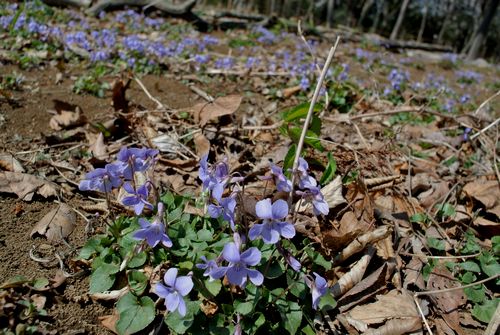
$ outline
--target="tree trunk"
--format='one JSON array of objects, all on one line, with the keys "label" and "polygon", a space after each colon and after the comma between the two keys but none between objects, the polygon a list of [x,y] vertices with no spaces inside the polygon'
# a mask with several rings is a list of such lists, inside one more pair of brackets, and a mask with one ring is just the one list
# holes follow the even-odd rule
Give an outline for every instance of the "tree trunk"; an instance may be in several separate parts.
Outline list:
[{"label": "tree trunk", "polygon": [[403,0],[403,2],[401,6],[397,20],[393,29],[391,33],[390,38],[392,40],[397,39],[406,11],[407,8],[410,0]]},{"label": "tree trunk", "polygon": [[333,22],[334,4],[335,0],[328,0],[327,5],[327,19],[326,17],[328,27],[331,28],[333,27]]},{"label": "tree trunk", "polygon": [[374,4],[375,0],[366,0],[363,5],[362,9],[358,23],[358,27],[361,27],[364,20],[368,12],[372,6]]},{"label": "tree trunk", "polygon": [[455,8],[455,1],[452,0],[448,9],[447,10],[443,23],[443,24],[438,35],[437,42],[438,44],[442,44],[443,42],[444,34],[448,27],[450,20]]},{"label": "tree trunk", "polygon": [[421,42],[422,40],[423,34],[425,29],[428,11],[428,4],[426,0],[424,0],[424,1],[421,24],[420,27],[417,38],[417,42]]},{"label": "tree trunk", "polygon": [[385,5],[384,0],[377,0],[376,5],[376,12],[372,27],[370,28],[370,32],[375,33],[377,33],[376,32],[378,28],[382,12]]},{"label": "tree trunk", "polygon": [[471,46],[468,52],[467,57],[468,60],[472,60],[478,57],[480,49],[482,46],[485,38],[488,32],[488,29],[493,18],[495,14],[497,8],[500,2],[500,0],[491,0],[488,7],[484,13],[484,17],[474,38]]}]

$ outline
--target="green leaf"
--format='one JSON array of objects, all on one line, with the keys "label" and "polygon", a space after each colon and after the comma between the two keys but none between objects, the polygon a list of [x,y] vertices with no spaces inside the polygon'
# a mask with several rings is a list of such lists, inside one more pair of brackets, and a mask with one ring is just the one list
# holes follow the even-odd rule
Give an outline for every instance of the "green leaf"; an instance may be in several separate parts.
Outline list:
[{"label": "green leaf", "polygon": [[327,167],[326,167],[324,172],[319,182],[321,186],[322,185],[325,185],[329,183],[334,177],[336,172],[337,166],[336,161],[332,154],[330,152],[327,154],[328,162]]},{"label": "green leaf", "polygon": [[469,284],[477,280],[477,278],[475,274],[471,272],[466,272],[461,278],[461,282],[464,284]]},{"label": "green leaf", "polygon": [[410,222],[415,223],[426,223],[428,219],[427,215],[424,213],[416,213],[410,217]]},{"label": "green leaf", "polygon": [[166,206],[164,207],[169,208],[173,207],[175,201],[175,197],[171,192],[167,192],[162,196],[161,195],[161,200]]},{"label": "green leaf", "polygon": [[119,334],[132,334],[145,328],[155,319],[155,305],[153,300],[147,296],[142,297],[139,299],[129,292],[119,300],[116,306],[120,317],[116,324],[116,329]]},{"label": "green leaf", "polygon": [[4,282],[0,285],[0,289],[6,289],[11,288],[18,287],[30,282],[30,280],[25,277],[21,275],[17,275],[13,277]]},{"label": "green leaf", "polygon": [[428,247],[431,248],[442,251],[445,250],[445,243],[443,240],[432,237],[428,237],[427,240]]},{"label": "green leaf", "polygon": [[198,240],[201,241],[212,241],[213,237],[213,233],[209,230],[205,229],[202,229],[197,232]]},{"label": "green leaf", "polygon": [[183,334],[190,328],[194,321],[194,315],[198,313],[199,309],[199,301],[190,301],[186,302],[187,309],[186,314],[183,318],[177,311],[168,313],[164,320],[168,327],[176,333],[179,334]]},{"label": "green leaf", "polygon": [[193,262],[189,261],[186,261],[178,263],[179,268],[181,269],[192,270],[194,265]]},{"label": "green leaf", "polygon": [[49,280],[46,278],[42,278],[44,277],[35,279],[32,285],[35,290],[38,290],[46,288],[49,284]]},{"label": "green leaf", "polygon": [[[307,115],[310,106],[310,102],[305,102],[298,105],[283,113],[283,119],[285,122],[289,122],[294,121],[301,118],[305,119]],[[316,104],[314,107],[313,112],[318,113],[322,110],[323,106],[320,104]]]},{"label": "green leaf", "polygon": [[314,115],[309,126],[309,130],[313,133],[319,137],[321,134],[321,129],[322,123],[320,118]]},{"label": "green leaf", "polygon": [[482,285],[476,285],[476,286],[464,288],[464,291],[470,301],[477,303],[479,303],[484,302],[486,298],[484,286]]},{"label": "green leaf", "polygon": [[319,309],[324,312],[326,312],[336,307],[337,303],[335,299],[332,294],[328,293],[327,293],[320,298],[319,305]]},{"label": "green leaf", "polygon": [[245,315],[250,314],[253,310],[253,303],[251,302],[245,302],[235,301],[234,306],[235,304],[235,312],[241,314],[241,315]]},{"label": "green leaf", "polygon": [[477,319],[482,322],[487,323],[489,323],[495,312],[500,299],[496,299],[492,300],[487,300],[484,304],[480,305],[481,304],[476,304],[472,310],[472,315]]},{"label": "green leaf", "polygon": [[314,264],[321,266],[327,270],[331,270],[332,266],[331,262],[326,260],[325,259],[320,253],[312,249],[308,248],[306,249],[305,249],[308,256],[310,257]]},{"label": "green leaf", "polygon": [[90,281],[90,293],[96,293],[103,292],[110,289],[113,285],[115,281],[115,275],[119,270],[119,265],[113,264],[103,263],[99,267],[95,269],[91,276]]},{"label": "green leaf", "polygon": [[262,266],[262,273],[265,273],[265,277],[271,279],[277,278],[281,276],[285,271],[285,267],[283,263],[276,260],[269,265],[269,267],[266,272],[267,263]]},{"label": "green leaf", "polygon": [[289,175],[288,170],[291,170],[293,166],[293,162],[296,154],[297,145],[295,143],[291,145],[284,159],[283,168],[284,173],[287,175]]},{"label": "green leaf", "polygon": [[205,281],[205,286],[209,293],[213,295],[214,297],[218,295],[222,287],[221,281],[219,280],[209,281],[208,279],[206,280]]},{"label": "green leaf", "polygon": [[479,273],[481,272],[480,268],[478,264],[472,261],[465,261],[467,262],[460,263],[459,266],[466,271],[469,271]]},{"label": "green leaf", "polygon": [[500,271],[500,265],[494,256],[488,252],[484,251],[479,257],[481,268],[486,275],[490,277],[497,275]]},{"label": "green leaf", "polygon": [[310,325],[309,325],[305,326],[305,327],[301,329],[303,334],[308,335],[315,335],[316,333]]},{"label": "green leaf", "polygon": [[288,309],[285,313],[281,313],[281,315],[284,327],[291,335],[294,335],[297,331],[302,322],[303,313],[302,315],[302,309],[298,303],[294,302],[288,302]]},{"label": "green leaf", "polygon": [[443,217],[451,217],[455,215],[456,211],[453,205],[449,204],[450,203],[445,203],[443,206],[439,205],[435,206],[438,208],[438,214]]},{"label": "green leaf", "polygon": [[492,250],[495,255],[500,256],[500,235],[499,235],[492,237],[491,241],[492,243]]},{"label": "green leaf", "polygon": [[137,296],[141,296],[144,292],[147,287],[148,283],[148,277],[142,272],[135,270],[133,270],[128,273],[128,281],[131,292],[135,294]]},{"label": "green leaf", "polygon": [[[324,151],[324,150],[318,137],[315,133],[310,130],[307,130],[306,135],[304,142],[306,144],[314,148],[319,151]],[[297,127],[292,127],[288,129],[288,136],[297,144],[299,140],[301,135],[302,129],[303,128]]]},{"label": "green leaf", "polygon": [[127,265],[128,268],[136,268],[140,267],[145,264],[146,260],[147,260],[147,256],[146,252],[142,251],[142,252],[135,254],[134,254],[130,260]]}]

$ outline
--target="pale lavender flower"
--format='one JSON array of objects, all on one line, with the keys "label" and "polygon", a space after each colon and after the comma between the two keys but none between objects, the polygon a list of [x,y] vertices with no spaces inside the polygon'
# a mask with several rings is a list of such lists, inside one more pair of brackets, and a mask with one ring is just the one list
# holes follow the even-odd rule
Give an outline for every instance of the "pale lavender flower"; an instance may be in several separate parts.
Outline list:
[{"label": "pale lavender flower", "polygon": [[210,272],[217,268],[218,266],[216,261],[214,260],[207,260],[205,256],[201,256],[200,259],[205,263],[202,263],[196,264],[196,267],[200,269],[204,269],[205,270],[203,274],[203,276],[210,276]]},{"label": "pale lavender flower", "polygon": [[325,279],[318,274],[314,272],[315,278],[314,282],[308,275],[304,277],[306,284],[311,290],[312,296],[312,306],[314,309],[318,309],[318,306],[320,298],[326,294],[328,289],[327,282]]},{"label": "pale lavender flower", "polygon": [[149,193],[146,183],[142,185],[136,189],[128,182],[123,185],[123,187],[127,193],[131,194],[131,196],[124,197],[122,201],[123,205],[128,206],[134,206],[134,211],[136,215],[140,215],[145,207],[153,209],[152,204],[147,201]]},{"label": "pale lavender flower", "polygon": [[142,228],[138,230],[133,234],[133,238],[139,240],[145,240],[149,246],[153,248],[161,242],[165,247],[172,247],[172,242],[168,236],[165,232],[164,217],[163,219],[164,211],[164,207],[163,203],[158,203],[158,212],[155,218],[151,223],[143,218],[139,218],[139,223]]},{"label": "pale lavender flower", "polygon": [[299,187],[303,189],[312,186],[316,186],[317,184],[316,180],[311,176],[310,177],[308,172],[309,168],[307,161],[301,157],[300,156],[299,161],[297,168],[297,173],[299,177]]},{"label": "pale lavender flower", "polygon": [[322,214],[327,215],[329,211],[329,206],[320,190],[319,186],[308,185],[304,191],[298,191],[298,193],[302,195],[303,199],[307,201],[312,203],[313,207],[313,213],[316,215]]},{"label": "pale lavender flower", "polygon": [[229,222],[232,229],[235,230],[235,211],[236,205],[235,192],[230,196],[225,198],[221,198],[218,205],[213,204],[209,204],[207,210],[208,214],[213,218],[218,218],[222,216],[223,219]]},{"label": "pale lavender flower", "polygon": [[266,244],[274,244],[279,241],[280,236],[287,238],[293,238],[295,235],[295,229],[293,225],[286,221],[282,221],[288,214],[288,206],[287,202],[281,199],[278,200],[272,204],[270,199],[264,199],[256,203],[256,213],[259,218],[263,219],[263,224],[254,224],[249,231],[249,239],[254,240],[260,236]]},{"label": "pale lavender flower", "polygon": [[207,191],[211,192],[211,196],[215,199],[220,202],[221,201],[223,192],[226,184],[229,180],[229,167],[225,161],[217,163],[214,167],[208,167],[208,155],[204,155],[200,161],[199,177],[202,182],[203,191]]},{"label": "pale lavender flower", "polygon": [[271,172],[274,177],[276,186],[278,191],[281,192],[290,192],[292,187],[292,183],[291,182],[284,174],[282,168],[274,164],[271,164]]},{"label": "pale lavender flower", "polygon": [[164,280],[165,286],[161,283],[157,283],[155,287],[155,293],[160,297],[165,299],[165,303],[166,309],[170,312],[178,311],[181,316],[186,316],[186,304],[183,297],[189,294],[194,285],[191,276],[183,276],[177,277],[178,272],[178,268],[171,268],[164,274]]},{"label": "pale lavender flower", "polygon": [[229,262],[229,265],[216,268],[210,272],[210,277],[217,279],[221,278],[226,275],[230,283],[241,287],[245,287],[248,277],[252,283],[257,286],[263,284],[263,275],[257,270],[248,268],[248,267],[257,265],[261,259],[261,253],[257,248],[252,247],[240,254],[240,250],[236,243],[232,242],[226,244],[222,253],[222,257]]}]

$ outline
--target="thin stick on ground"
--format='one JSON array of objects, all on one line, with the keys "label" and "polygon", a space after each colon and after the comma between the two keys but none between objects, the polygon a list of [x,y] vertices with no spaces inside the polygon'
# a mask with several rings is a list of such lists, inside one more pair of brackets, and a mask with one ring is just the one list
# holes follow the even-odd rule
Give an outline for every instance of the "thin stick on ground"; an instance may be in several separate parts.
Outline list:
[{"label": "thin stick on ground", "polygon": [[487,126],[478,132],[470,136],[470,140],[473,140],[488,130],[493,127],[498,123],[499,123],[500,119],[500,118],[498,118],[493,122],[491,123]]},{"label": "thin stick on ground", "polygon": [[328,69],[332,61],[337,48],[338,44],[340,40],[340,36],[338,36],[334,45],[330,50],[315,89],[304,124],[301,135],[298,142],[295,156],[292,169],[292,179],[291,181],[292,185],[291,190],[289,196],[289,202],[290,204],[293,196],[293,191],[295,179],[295,170],[297,169],[300,156],[304,143],[309,124],[311,120],[314,108],[319,96],[320,90]]},{"label": "thin stick on ground", "polygon": [[476,114],[487,104],[492,100],[498,96],[500,95],[500,90],[495,93],[495,94],[488,98],[478,107],[474,113],[475,114]]}]

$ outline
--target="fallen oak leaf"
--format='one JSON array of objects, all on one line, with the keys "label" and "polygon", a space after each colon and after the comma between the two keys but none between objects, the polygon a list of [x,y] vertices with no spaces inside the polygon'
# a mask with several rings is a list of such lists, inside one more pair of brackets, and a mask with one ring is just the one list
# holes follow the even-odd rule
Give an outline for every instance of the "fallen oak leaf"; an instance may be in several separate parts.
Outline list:
[{"label": "fallen oak leaf", "polygon": [[46,198],[48,197],[57,195],[57,186],[51,182],[47,181],[35,176],[29,174],[14,172],[0,172],[0,192],[11,193],[15,193],[21,200],[30,201],[36,192]]},{"label": "fallen oak leaf", "polygon": [[19,161],[10,154],[8,153],[1,153],[0,156],[0,169],[13,172],[25,172],[24,168],[23,167]]},{"label": "fallen oak leaf", "polygon": [[195,121],[198,122],[201,127],[205,126],[209,121],[216,118],[221,116],[233,114],[239,107],[242,101],[242,97],[239,95],[228,95],[226,96],[217,98],[212,102],[205,102],[199,103],[192,107],[191,106],[192,113],[193,111]]},{"label": "fallen oak leaf", "polygon": [[87,120],[79,106],[76,106],[74,110],[56,110],[56,114],[50,119],[49,124],[52,129],[57,131],[71,127],[79,126],[87,122]]},{"label": "fallen oak leaf", "polygon": [[53,242],[60,241],[70,235],[74,229],[76,224],[76,214],[68,205],[61,203],[60,205],[47,213],[34,227],[31,232],[30,237],[37,235],[45,236],[48,240]]}]

